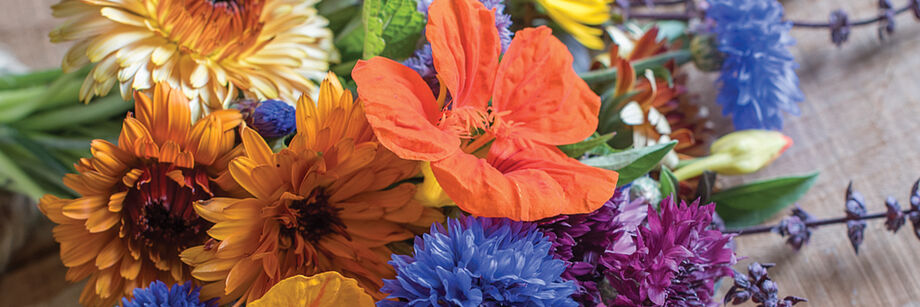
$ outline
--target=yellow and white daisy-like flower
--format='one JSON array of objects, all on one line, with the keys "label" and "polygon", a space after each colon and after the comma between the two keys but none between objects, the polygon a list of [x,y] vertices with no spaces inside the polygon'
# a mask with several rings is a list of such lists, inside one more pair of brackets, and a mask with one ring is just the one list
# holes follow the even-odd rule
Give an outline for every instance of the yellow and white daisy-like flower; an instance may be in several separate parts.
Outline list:
[{"label": "yellow and white daisy-like flower", "polygon": [[535,0],[539,5],[543,7],[550,18],[582,44],[587,47],[593,49],[603,49],[604,45],[603,41],[600,37],[604,32],[600,29],[594,27],[608,21],[611,17],[609,4],[614,0]]},{"label": "yellow and white daisy-like flower", "polygon": [[332,44],[332,33],[327,27],[328,21],[318,14],[314,6],[319,0],[63,0],[52,7],[54,16],[68,19],[50,34],[52,42],[76,41],[64,58],[62,66],[67,72],[90,63],[97,63],[81,87],[80,98],[86,102],[96,95],[106,95],[117,82],[126,101],[134,90],[150,90],[156,82],[164,82],[181,91],[189,100],[194,119],[212,110],[224,109],[241,92],[247,96],[260,99],[280,99],[292,102],[303,93],[312,93],[317,87],[311,79],[321,79],[328,69],[328,62],[337,57]]}]

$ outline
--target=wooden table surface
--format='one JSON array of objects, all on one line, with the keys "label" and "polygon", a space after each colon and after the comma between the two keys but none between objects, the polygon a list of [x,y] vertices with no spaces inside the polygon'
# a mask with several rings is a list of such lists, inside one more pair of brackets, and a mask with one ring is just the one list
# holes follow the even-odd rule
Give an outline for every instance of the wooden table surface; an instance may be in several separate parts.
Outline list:
[{"label": "wooden table surface", "polygon": [[[798,204],[817,217],[835,217],[843,215],[844,193],[848,180],[853,180],[855,188],[865,195],[870,212],[883,212],[885,196],[893,195],[905,206],[911,184],[920,176],[920,67],[920,24],[910,13],[897,17],[897,32],[884,41],[878,40],[875,25],[853,29],[849,41],[841,49],[831,45],[826,30],[793,30],[793,36],[799,41],[794,53],[800,65],[798,72],[806,98],[799,118],[788,117],[784,132],[795,140],[795,145],[773,164],[756,174],[720,179],[720,185],[727,186],[763,178],[820,171],[821,175],[812,189]],[[737,239],[739,255],[747,256],[739,268],[751,261],[778,263],[770,272],[783,294],[807,297],[811,302],[804,306],[920,306],[920,241],[911,233],[910,224],[896,234],[887,233],[881,220],[869,222],[859,256],[854,253],[846,237],[846,226],[838,225],[821,228],[814,232],[810,243],[801,252],[795,252],[776,234],[745,236]],[[0,274],[0,306],[74,306],[82,285],[64,282],[65,269],[58,258],[48,222],[39,221],[27,240],[30,244],[17,254],[7,272]],[[31,68],[56,67],[67,47],[48,43],[47,34],[56,24],[48,8],[55,0],[0,0],[0,44]],[[876,0],[793,0],[785,2],[788,17],[799,20],[824,21],[832,10],[841,8],[850,13],[851,20],[876,14]],[[710,104],[716,92],[711,82],[716,76],[693,73],[689,89]],[[907,0],[892,0],[900,8]]]}]

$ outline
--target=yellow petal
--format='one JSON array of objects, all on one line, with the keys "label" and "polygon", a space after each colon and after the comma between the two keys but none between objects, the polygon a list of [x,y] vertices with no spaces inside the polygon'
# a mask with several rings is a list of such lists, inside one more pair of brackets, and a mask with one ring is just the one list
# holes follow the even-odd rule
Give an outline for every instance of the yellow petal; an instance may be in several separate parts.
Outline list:
[{"label": "yellow petal", "polygon": [[346,278],[334,271],[330,271],[307,277],[299,275],[285,279],[274,286],[261,298],[247,305],[253,307],[282,306],[299,307],[313,306],[317,307],[334,306],[353,306],[357,307],[374,306],[373,299],[361,288],[354,279]]}]

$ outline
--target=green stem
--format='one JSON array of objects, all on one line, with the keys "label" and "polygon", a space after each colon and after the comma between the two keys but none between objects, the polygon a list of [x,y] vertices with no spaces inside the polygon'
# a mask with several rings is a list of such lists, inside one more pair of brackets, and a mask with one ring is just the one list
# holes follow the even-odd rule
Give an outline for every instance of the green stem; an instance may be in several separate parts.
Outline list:
[{"label": "green stem", "polygon": [[48,87],[40,87],[41,91],[39,95],[32,97],[33,99],[24,100],[19,103],[12,105],[0,112],[0,123],[11,123],[21,120],[39,109],[50,109],[68,103],[78,103],[78,96],[82,81],[68,80],[58,80]]},{"label": "green stem", "polygon": [[8,177],[13,181],[14,186],[18,188],[19,192],[26,194],[34,200],[38,200],[44,193],[44,190],[30,177],[11,159],[2,151],[0,151],[0,173],[2,173]]},{"label": "green stem", "polygon": [[84,75],[78,75],[60,79],[51,84],[48,89],[48,94],[43,97],[37,109],[38,110],[44,110],[51,109],[68,104],[83,104],[78,100],[79,92],[83,82],[82,77]]},{"label": "green stem", "polygon": [[70,149],[87,150],[90,146],[90,144],[94,138],[77,136],[73,137],[62,136],[34,131],[23,131],[22,134],[26,137],[41,145],[51,149],[59,149],[66,150]]},{"label": "green stem", "polygon": [[15,89],[45,84],[54,80],[59,77],[62,73],[61,69],[52,69],[48,70],[38,71],[24,74],[6,75],[0,76],[0,90]]},{"label": "green stem", "polygon": [[678,181],[682,181],[699,176],[705,171],[709,170],[711,171],[720,166],[726,163],[730,163],[732,160],[731,156],[727,154],[715,154],[694,160],[673,172],[674,176]]},{"label": "green stem", "polygon": [[52,130],[74,125],[87,123],[106,119],[119,114],[123,114],[134,106],[133,104],[122,100],[118,94],[108,96],[86,105],[77,105],[50,111],[33,116],[29,120],[18,122],[13,124],[14,127],[25,130]]},{"label": "green stem", "polygon": [[31,87],[21,88],[15,89],[11,89],[0,91],[0,112],[4,113],[8,110],[17,108],[24,104],[35,103],[37,99],[41,97],[45,93],[47,88],[44,86],[35,86]]},{"label": "green stem", "polygon": [[[678,65],[683,64],[691,60],[691,55],[689,49],[681,49],[664,53],[651,57],[642,59],[632,62],[633,68],[638,75],[648,69],[650,69],[662,65],[668,61],[673,59]],[[578,75],[586,82],[591,83],[608,82],[616,80],[617,75],[616,68],[606,68],[608,69],[597,70],[586,72]]]}]

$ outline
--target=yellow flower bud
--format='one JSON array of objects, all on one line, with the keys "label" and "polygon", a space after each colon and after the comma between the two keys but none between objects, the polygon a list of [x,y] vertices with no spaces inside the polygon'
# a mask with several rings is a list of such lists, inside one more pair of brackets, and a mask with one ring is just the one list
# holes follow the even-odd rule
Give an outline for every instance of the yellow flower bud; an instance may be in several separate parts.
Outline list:
[{"label": "yellow flower bud", "polygon": [[421,203],[422,205],[430,207],[442,207],[454,205],[453,201],[449,198],[443,190],[434,176],[430,166],[430,162],[425,161],[421,162],[421,170],[424,178],[422,183],[417,186],[417,190],[414,199]]},{"label": "yellow flower bud", "polygon": [[680,181],[698,176],[707,170],[716,172],[725,175],[734,175],[752,173],[766,166],[794,143],[791,139],[779,132],[766,130],[743,130],[728,134],[715,141],[710,148],[711,152],[709,156],[695,160],[674,172],[675,177]]}]

